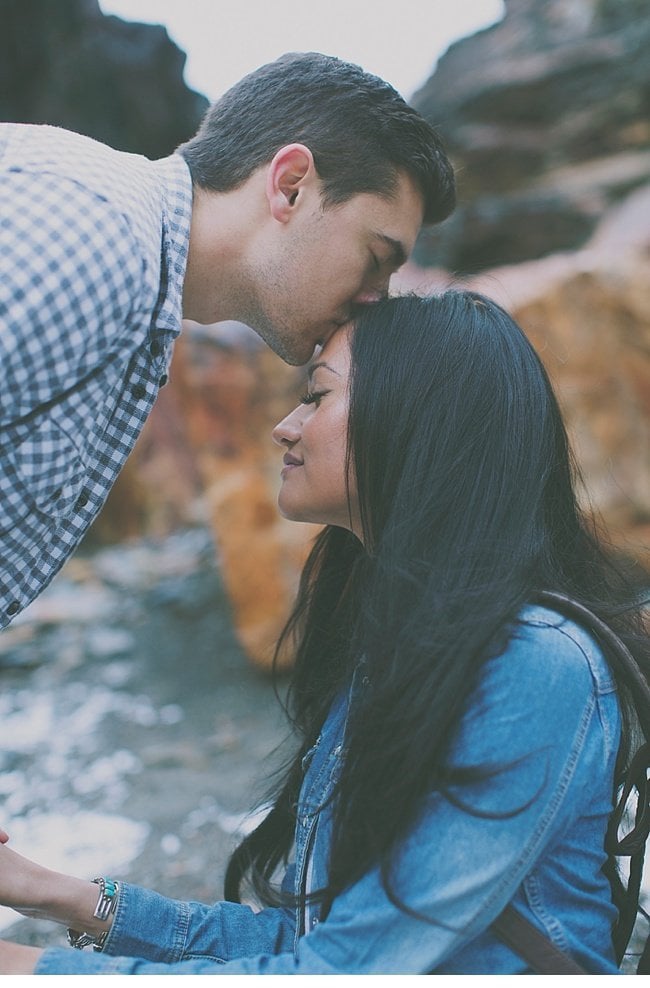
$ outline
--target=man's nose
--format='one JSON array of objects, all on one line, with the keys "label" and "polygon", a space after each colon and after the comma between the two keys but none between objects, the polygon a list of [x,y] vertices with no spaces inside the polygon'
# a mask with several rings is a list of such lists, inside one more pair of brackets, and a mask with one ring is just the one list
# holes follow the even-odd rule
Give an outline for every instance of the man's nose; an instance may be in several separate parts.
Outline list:
[{"label": "man's nose", "polygon": [[370,283],[366,283],[355,297],[354,302],[356,304],[363,305],[375,303],[387,297],[388,293],[390,276],[383,276]]},{"label": "man's nose", "polygon": [[358,305],[365,305],[375,303],[387,297],[387,290],[371,289],[366,289],[357,294],[353,302]]}]

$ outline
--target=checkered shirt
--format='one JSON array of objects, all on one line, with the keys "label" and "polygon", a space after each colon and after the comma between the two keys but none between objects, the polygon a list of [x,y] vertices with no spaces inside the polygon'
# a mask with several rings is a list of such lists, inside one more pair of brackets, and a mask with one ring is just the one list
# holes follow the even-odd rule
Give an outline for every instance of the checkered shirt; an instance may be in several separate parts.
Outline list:
[{"label": "checkered shirt", "polygon": [[166,380],[173,343],[181,328],[182,287],[187,257],[192,201],[191,178],[186,164],[178,154],[154,163],[140,156],[117,152],[90,139],[49,126],[0,124],[0,627],[7,625],[48,583],[74,549],[100,508],[143,426],[159,390]]}]

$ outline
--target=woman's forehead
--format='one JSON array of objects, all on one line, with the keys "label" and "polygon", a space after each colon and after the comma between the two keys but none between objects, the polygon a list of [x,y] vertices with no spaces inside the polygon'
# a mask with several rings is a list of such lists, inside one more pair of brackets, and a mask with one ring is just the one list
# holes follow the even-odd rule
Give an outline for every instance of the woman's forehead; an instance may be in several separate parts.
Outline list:
[{"label": "woman's forehead", "polygon": [[348,374],[350,359],[350,339],[353,328],[351,322],[339,329],[330,337],[308,369],[310,378],[320,367],[339,375]]}]

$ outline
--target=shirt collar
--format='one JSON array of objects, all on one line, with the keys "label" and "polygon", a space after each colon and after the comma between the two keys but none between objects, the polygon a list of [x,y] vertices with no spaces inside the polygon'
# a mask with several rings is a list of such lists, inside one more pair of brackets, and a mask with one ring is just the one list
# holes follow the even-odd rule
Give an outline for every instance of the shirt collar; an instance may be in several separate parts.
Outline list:
[{"label": "shirt collar", "polygon": [[177,334],[181,328],[183,284],[187,264],[193,196],[191,175],[184,159],[177,152],[168,157],[151,163],[161,183],[163,206],[161,265],[161,295],[155,322],[157,329],[172,330]]}]

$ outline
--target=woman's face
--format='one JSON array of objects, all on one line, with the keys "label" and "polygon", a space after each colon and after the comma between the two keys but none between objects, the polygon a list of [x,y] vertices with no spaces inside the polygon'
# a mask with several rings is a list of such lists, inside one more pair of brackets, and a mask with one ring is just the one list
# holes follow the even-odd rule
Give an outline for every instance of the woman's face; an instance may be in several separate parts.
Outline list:
[{"label": "woman's face", "polygon": [[274,428],[273,439],[284,451],[281,488],[278,501],[281,514],[290,520],[332,525],[346,528],[360,536],[361,530],[354,477],[346,484],[346,460],[349,393],[350,355],[349,346],[351,327],[345,326],[332,336],[309,369],[308,390],[300,404]]}]

